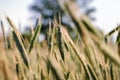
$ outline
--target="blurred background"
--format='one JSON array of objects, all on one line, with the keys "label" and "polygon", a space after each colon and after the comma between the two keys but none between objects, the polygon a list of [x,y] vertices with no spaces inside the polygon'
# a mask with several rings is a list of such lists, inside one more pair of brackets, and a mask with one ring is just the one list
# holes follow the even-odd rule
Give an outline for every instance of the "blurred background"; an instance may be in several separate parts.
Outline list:
[{"label": "blurred background", "polygon": [[[28,28],[30,24],[35,25],[38,18],[41,16],[44,18],[43,25],[43,32],[47,27],[45,26],[48,26],[48,18],[53,19],[55,15],[56,14],[60,12],[60,13],[62,16],[62,24],[66,25],[71,27],[71,24],[69,19],[67,15],[65,14],[56,0],[0,0],[0,19],[3,19],[3,15],[6,14],[14,21],[15,25],[19,27],[21,32],[25,32],[23,31]],[[120,4],[119,6],[120,0],[73,0],[71,1],[75,1],[79,6],[82,12],[86,14],[90,19],[94,25],[104,32],[105,35],[107,33],[116,27],[120,22]],[[8,27],[5,27],[6,32],[8,29]],[[60,0],[63,1],[65,0]]]}]

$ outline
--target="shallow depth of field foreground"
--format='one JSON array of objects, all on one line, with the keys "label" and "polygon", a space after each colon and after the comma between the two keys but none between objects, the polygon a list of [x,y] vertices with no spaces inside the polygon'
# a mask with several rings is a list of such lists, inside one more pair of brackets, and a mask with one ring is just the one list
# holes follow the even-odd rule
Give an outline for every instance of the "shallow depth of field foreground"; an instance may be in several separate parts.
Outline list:
[{"label": "shallow depth of field foreground", "polygon": [[[60,16],[55,16],[55,17],[54,21],[49,20],[49,28],[47,32],[47,35],[45,40],[41,42],[38,41],[38,37],[41,31],[41,27],[42,21],[40,19],[34,31],[31,27],[31,34],[27,35],[23,34],[21,34],[14,24],[13,20],[8,16],[4,16],[8,25],[9,29],[9,35],[5,37],[4,25],[5,21],[1,21],[1,27],[2,33],[0,39],[0,80],[120,80],[120,27],[119,25],[113,30],[109,33],[105,35],[98,29],[92,25],[89,19],[84,14],[78,15],[79,11],[79,9],[77,5],[73,3],[69,3],[69,6],[66,2],[65,7],[66,11],[69,15],[75,26],[73,30],[71,31],[64,26],[61,22]],[[116,31],[118,31],[118,35],[116,41],[116,43],[112,43],[112,42],[109,37],[113,35],[112,34]]]}]

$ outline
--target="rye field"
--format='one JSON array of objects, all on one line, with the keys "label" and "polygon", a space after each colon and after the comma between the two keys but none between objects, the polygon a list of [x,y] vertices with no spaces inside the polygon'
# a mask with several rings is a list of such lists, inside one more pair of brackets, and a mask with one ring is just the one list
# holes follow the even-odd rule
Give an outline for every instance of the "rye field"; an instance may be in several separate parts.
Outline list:
[{"label": "rye field", "polygon": [[[66,10],[69,15],[76,26],[73,30],[74,34],[76,34],[72,38],[71,33],[63,24],[62,26],[60,16],[56,16],[54,20],[53,21],[49,20],[49,28],[47,32],[47,36],[45,40],[41,42],[39,42],[38,37],[41,32],[42,23],[42,19],[40,19],[34,31],[31,27],[31,34],[27,36],[19,31],[12,20],[9,16],[4,16],[8,25],[10,26],[4,26],[4,21],[1,20],[1,30],[2,32],[0,40],[0,80],[120,80],[120,25],[116,26],[115,30],[111,30],[108,34],[105,34],[93,25],[86,15],[82,14],[78,16],[79,11],[78,7],[74,4],[68,5],[66,3]],[[117,38],[115,43],[113,43],[109,37],[116,31],[118,32]],[[4,29],[5,27],[9,27],[10,28],[8,37],[5,35],[5,31]],[[58,21],[57,19],[56,17],[58,17]]]}]

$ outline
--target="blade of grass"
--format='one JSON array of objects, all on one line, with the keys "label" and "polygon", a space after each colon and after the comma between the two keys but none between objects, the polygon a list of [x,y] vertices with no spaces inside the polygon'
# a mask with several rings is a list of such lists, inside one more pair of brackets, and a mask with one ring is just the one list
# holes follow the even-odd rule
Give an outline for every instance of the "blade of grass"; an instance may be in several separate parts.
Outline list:
[{"label": "blade of grass", "polygon": [[5,48],[7,48],[7,43],[6,42],[7,40],[6,39],[4,27],[3,21],[1,19],[1,27],[3,35],[4,42],[5,44]]},{"label": "blade of grass", "polygon": [[32,38],[29,50],[29,54],[30,53],[35,43],[35,41],[37,38],[40,32],[41,28],[41,22],[39,21],[38,25],[35,31],[33,38]]},{"label": "blade of grass", "polygon": [[118,47],[118,54],[120,58],[120,28],[117,36],[117,38],[116,43]]},{"label": "blade of grass", "polygon": [[60,68],[56,66],[59,66],[55,64],[54,61],[53,62],[50,58],[47,60],[47,64],[51,65],[50,66],[51,71],[54,76],[56,79],[57,80],[65,80],[60,71],[58,70],[61,70],[57,68]]},{"label": "blade of grass", "polygon": [[[90,80],[92,80],[92,76],[91,76],[90,72],[85,64],[85,63],[80,55],[79,51],[72,40],[69,36],[66,30],[62,27],[60,27],[62,32],[60,32],[65,34],[62,34],[62,37],[64,41],[68,46],[69,47],[75,52],[75,54],[78,58],[85,70],[88,75]],[[96,79],[98,78],[96,77],[95,75]]]},{"label": "blade of grass", "polygon": [[110,32],[105,35],[105,37],[109,37],[110,36],[115,32],[119,30],[120,30],[120,25],[118,26],[114,29],[110,31]]},{"label": "blade of grass", "polygon": [[29,67],[29,59],[27,55],[27,53],[25,49],[21,39],[21,35],[13,23],[8,16],[6,18],[8,22],[13,29],[13,33],[12,31],[13,35],[13,38],[19,51],[21,54],[21,56],[25,65],[26,65],[28,69]]},{"label": "blade of grass", "polygon": [[63,62],[64,60],[64,56],[63,45],[61,37],[61,31],[59,25],[58,28],[58,33],[57,38],[58,36],[57,40],[58,38],[58,47],[61,54],[60,54],[62,58]]},{"label": "blade of grass", "polygon": [[[114,63],[118,66],[120,67],[120,60],[117,54],[116,53],[118,52],[116,52],[109,48],[111,47],[108,46],[102,41],[97,38],[95,37],[97,36],[92,36],[94,35],[91,36],[96,44],[97,47],[98,45],[98,47],[102,52],[101,53],[106,56]],[[102,45],[101,46],[101,44],[102,44]]]}]

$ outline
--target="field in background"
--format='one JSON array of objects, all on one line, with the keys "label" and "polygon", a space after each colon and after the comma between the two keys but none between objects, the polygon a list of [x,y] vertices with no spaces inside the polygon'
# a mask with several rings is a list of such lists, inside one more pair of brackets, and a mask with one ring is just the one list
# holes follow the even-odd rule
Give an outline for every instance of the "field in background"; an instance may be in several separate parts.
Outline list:
[{"label": "field in background", "polygon": [[47,32],[47,39],[41,42],[38,41],[38,37],[40,32],[41,32],[41,26],[42,20],[39,20],[39,22],[36,29],[34,30],[31,29],[32,34],[29,36],[25,36],[20,33],[12,21],[8,16],[5,16],[6,20],[10,26],[10,31],[8,36],[5,36],[4,27],[4,22],[1,21],[1,26],[3,34],[3,37],[1,38],[0,45],[0,80],[119,80],[120,78],[120,50],[120,40],[119,33],[115,44],[111,43],[110,39],[109,41],[109,36],[113,34],[115,31],[119,31],[120,30],[120,26],[117,27],[112,31],[106,35],[103,35],[102,32],[95,28],[84,14],[78,16],[79,10],[76,4],[71,3],[72,6],[66,4],[66,10],[69,14],[71,18],[76,26],[74,30],[73,31],[75,35],[76,36],[72,37],[70,35],[71,32],[61,24],[60,17],[59,18],[58,16],[59,20],[55,19],[54,20],[53,22],[49,21],[49,29]]}]

